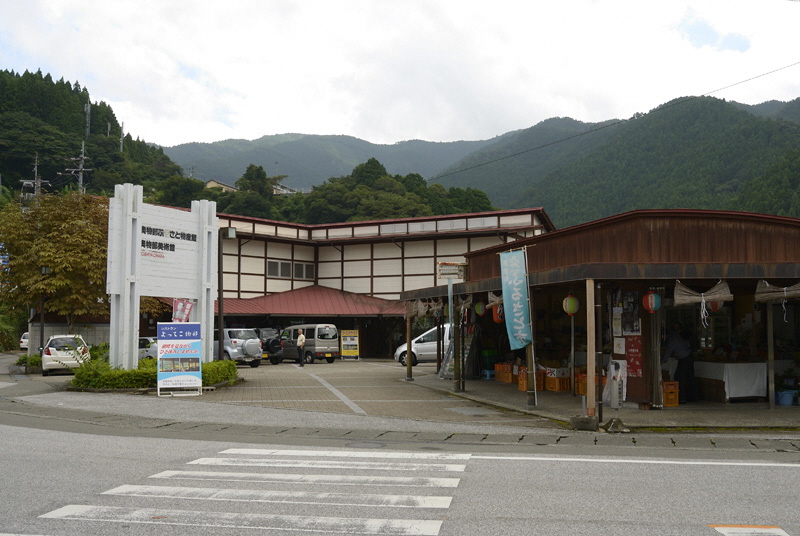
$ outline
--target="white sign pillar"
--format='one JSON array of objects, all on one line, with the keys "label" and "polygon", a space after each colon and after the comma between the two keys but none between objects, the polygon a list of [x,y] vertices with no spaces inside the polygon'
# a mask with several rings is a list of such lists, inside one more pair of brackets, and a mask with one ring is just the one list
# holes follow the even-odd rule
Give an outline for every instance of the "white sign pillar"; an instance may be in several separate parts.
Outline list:
[{"label": "white sign pillar", "polygon": [[218,223],[215,203],[205,200],[192,202],[191,212],[177,209],[144,204],[142,187],[126,184],[115,186],[115,196],[110,200],[107,278],[107,293],[111,295],[110,358],[112,365],[127,369],[135,368],[138,362],[139,302],[141,296],[190,299],[195,301],[190,320],[200,322],[203,335],[203,360],[209,363],[213,358],[212,338],[217,272],[217,238]]}]

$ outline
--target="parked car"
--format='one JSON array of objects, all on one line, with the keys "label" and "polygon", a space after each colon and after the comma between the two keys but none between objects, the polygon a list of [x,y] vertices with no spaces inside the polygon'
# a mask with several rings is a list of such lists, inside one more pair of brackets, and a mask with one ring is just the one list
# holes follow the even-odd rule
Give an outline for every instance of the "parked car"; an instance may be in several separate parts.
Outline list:
[{"label": "parked car", "polygon": [[[224,336],[224,352],[223,359],[228,359],[247,364],[254,368],[259,366],[264,355],[262,348],[262,343],[255,329],[249,328],[223,328]],[[215,340],[213,346],[214,358],[219,360],[219,330],[214,330],[214,336]]]},{"label": "parked car", "polygon": [[139,337],[138,344],[138,357],[140,360],[144,358],[151,358],[156,359],[158,356],[158,352],[157,339],[154,337]]},{"label": "parked car", "polygon": [[89,348],[81,335],[70,334],[68,335],[55,335],[50,337],[42,350],[42,372],[43,376],[47,376],[53,370],[78,368],[83,361],[90,358]]},{"label": "parked car", "polygon": [[297,343],[298,330],[303,330],[306,339],[304,347],[304,363],[311,364],[317,359],[325,359],[329,364],[341,356],[339,335],[337,327],[332,324],[306,324],[292,326],[284,329],[281,334],[281,343],[283,350],[281,359],[298,360]]},{"label": "parked car", "polygon": [[259,337],[262,342],[262,349],[268,354],[270,363],[274,365],[279,364],[282,358],[282,351],[280,337],[280,329],[272,328],[259,328],[258,330]]},{"label": "parked car", "polygon": [[[412,339],[412,366],[416,366],[420,360],[436,360],[438,341],[438,328],[435,327]],[[394,353],[394,359],[404,366],[406,365],[407,348],[407,344],[405,343],[397,347]],[[443,349],[443,354],[447,353],[450,344],[452,340],[452,335],[450,332],[450,324],[444,324],[442,328],[445,343]]]},{"label": "parked car", "polygon": [[27,332],[23,333],[19,341],[19,349],[22,350],[28,350],[29,346],[29,334],[30,333]]}]

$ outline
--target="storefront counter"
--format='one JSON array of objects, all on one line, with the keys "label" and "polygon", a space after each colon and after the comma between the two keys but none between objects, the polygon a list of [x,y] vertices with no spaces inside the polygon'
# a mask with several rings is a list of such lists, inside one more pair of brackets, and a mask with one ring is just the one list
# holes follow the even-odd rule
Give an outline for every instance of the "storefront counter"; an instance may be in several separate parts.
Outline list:
[{"label": "storefront counter", "polygon": [[724,385],[725,401],[734,398],[757,397],[765,398],[767,394],[767,363],[732,363],[695,361],[695,377],[723,381]]}]

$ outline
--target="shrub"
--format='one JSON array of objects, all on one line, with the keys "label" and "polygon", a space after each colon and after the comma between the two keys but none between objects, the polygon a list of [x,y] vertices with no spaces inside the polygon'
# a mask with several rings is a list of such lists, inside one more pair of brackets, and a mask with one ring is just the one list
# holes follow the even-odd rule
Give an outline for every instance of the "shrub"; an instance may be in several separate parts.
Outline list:
[{"label": "shrub", "polygon": [[[129,370],[113,369],[106,359],[96,359],[92,358],[84,362],[76,369],[74,378],[71,383],[72,387],[86,389],[144,389],[157,387],[157,360],[150,358],[140,360],[137,369]],[[235,362],[228,360],[206,363],[202,364],[202,384],[205,386],[237,380],[238,375]]]},{"label": "shrub", "polygon": [[27,355],[23,355],[18,358],[15,364],[19,366],[38,367],[42,367],[42,360],[40,355],[33,355],[29,356]]}]

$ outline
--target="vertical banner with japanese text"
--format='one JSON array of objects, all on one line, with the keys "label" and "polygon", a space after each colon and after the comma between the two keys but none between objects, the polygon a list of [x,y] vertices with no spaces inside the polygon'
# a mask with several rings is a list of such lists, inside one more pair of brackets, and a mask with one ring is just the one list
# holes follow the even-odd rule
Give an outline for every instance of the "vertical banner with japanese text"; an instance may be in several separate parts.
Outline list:
[{"label": "vertical banner with japanese text", "polygon": [[526,269],[525,250],[520,250],[500,253],[501,274],[504,310],[506,326],[509,338],[510,346],[512,350],[523,348],[532,342],[532,338]]}]

